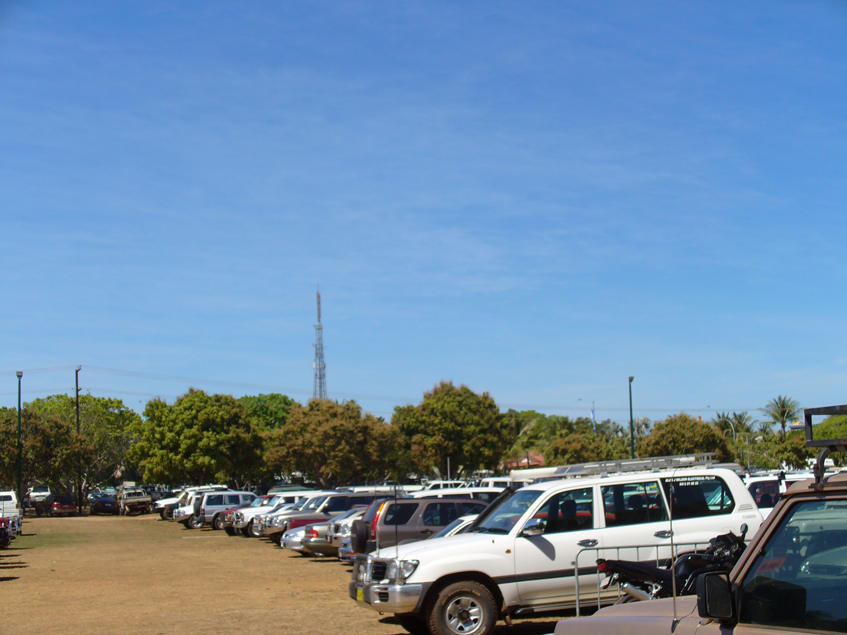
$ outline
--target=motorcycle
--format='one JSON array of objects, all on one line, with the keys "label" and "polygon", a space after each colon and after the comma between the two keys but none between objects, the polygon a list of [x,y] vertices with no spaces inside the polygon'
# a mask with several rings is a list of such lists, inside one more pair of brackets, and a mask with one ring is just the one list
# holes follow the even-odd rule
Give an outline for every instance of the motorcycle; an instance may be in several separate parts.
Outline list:
[{"label": "motorcycle", "polygon": [[599,572],[605,573],[607,577],[603,584],[604,589],[618,583],[623,594],[617,603],[672,597],[675,591],[677,596],[684,595],[692,595],[696,593],[696,580],[701,574],[711,571],[730,571],[738,560],[746,547],[745,538],[748,528],[745,522],[741,527],[741,536],[736,536],[732,531],[712,538],[709,542],[709,547],[703,552],[694,552],[681,555],[673,563],[673,570],[645,563],[621,560],[600,559],[596,561]]}]

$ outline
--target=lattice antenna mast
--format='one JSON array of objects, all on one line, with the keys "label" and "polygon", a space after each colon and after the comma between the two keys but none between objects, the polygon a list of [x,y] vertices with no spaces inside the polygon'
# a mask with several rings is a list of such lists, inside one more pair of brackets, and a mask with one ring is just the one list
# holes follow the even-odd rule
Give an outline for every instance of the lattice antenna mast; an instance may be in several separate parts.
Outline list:
[{"label": "lattice antenna mast", "polygon": [[325,364],[323,349],[321,315],[321,302],[320,293],[318,290],[317,295],[317,324],[315,325],[316,335],[316,340],[314,346],[315,350],[314,371],[314,378],[313,399],[327,400]]}]

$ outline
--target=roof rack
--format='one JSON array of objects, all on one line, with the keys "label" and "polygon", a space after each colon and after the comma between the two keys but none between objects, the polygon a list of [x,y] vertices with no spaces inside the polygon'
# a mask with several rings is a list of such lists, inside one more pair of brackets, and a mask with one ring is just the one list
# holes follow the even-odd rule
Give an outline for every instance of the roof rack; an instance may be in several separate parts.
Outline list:
[{"label": "roof rack", "polygon": [[544,468],[533,468],[521,470],[512,470],[510,476],[513,481],[530,481],[553,480],[583,477],[588,476],[604,476],[615,473],[632,472],[653,472],[666,469],[700,467],[725,467],[735,470],[742,469],[736,464],[717,463],[718,453],[714,452],[672,456],[651,457],[640,459],[617,460],[586,463]]},{"label": "roof rack", "polygon": [[847,438],[814,440],[812,417],[823,415],[847,415],[847,405],[834,406],[804,409],[806,447],[814,448],[818,447],[823,449],[819,453],[817,461],[813,469],[816,489],[820,489],[825,471],[825,461],[828,455],[834,451],[847,452]]}]

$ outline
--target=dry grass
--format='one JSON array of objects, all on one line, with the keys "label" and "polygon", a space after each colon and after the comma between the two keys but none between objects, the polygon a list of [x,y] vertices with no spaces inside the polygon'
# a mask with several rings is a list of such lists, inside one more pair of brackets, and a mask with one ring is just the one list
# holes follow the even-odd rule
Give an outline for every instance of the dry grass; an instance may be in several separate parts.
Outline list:
[{"label": "dry grass", "polygon": [[[352,635],[363,633],[378,635],[405,634],[404,630],[369,609],[362,608],[346,595],[351,570],[335,560],[306,558],[262,540],[227,536],[224,532],[208,530],[192,531],[150,515],[138,517],[109,517],[30,518],[24,524],[24,536],[16,540],[8,550],[0,551],[0,624],[16,635],[64,633],[101,634],[218,634],[222,632],[291,634]],[[536,635],[553,631],[555,618],[498,628],[498,635]]]}]

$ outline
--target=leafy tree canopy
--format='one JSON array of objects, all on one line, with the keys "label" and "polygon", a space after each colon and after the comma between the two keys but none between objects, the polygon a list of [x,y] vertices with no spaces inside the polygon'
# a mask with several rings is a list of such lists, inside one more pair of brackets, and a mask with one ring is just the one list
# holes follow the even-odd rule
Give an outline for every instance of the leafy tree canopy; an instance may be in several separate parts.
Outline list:
[{"label": "leafy tree canopy", "polygon": [[639,455],[645,457],[664,456],[710,452],[717,452],[721,461],[731,461],[733,456],[726,437],[716,428],[685,413],[681,413],[654,424],[651,433],[639,442],[637,448]]},{"label": "leafy tree canopy", "polygon": [[434,471],[441,475],[447,475],[447,461],[449,456],[452,475],[462,472],[468,474],[480,468],[492,470],[497,467],[504,453],[514,442],[515,423],[504,416],[488,393],[476,394],[464,385],[457,387],[450,382],[442,382],[425,394],[422,402],[417,406],[396,408],[392,421],[407,440],[411,459],[421,475]]}]

